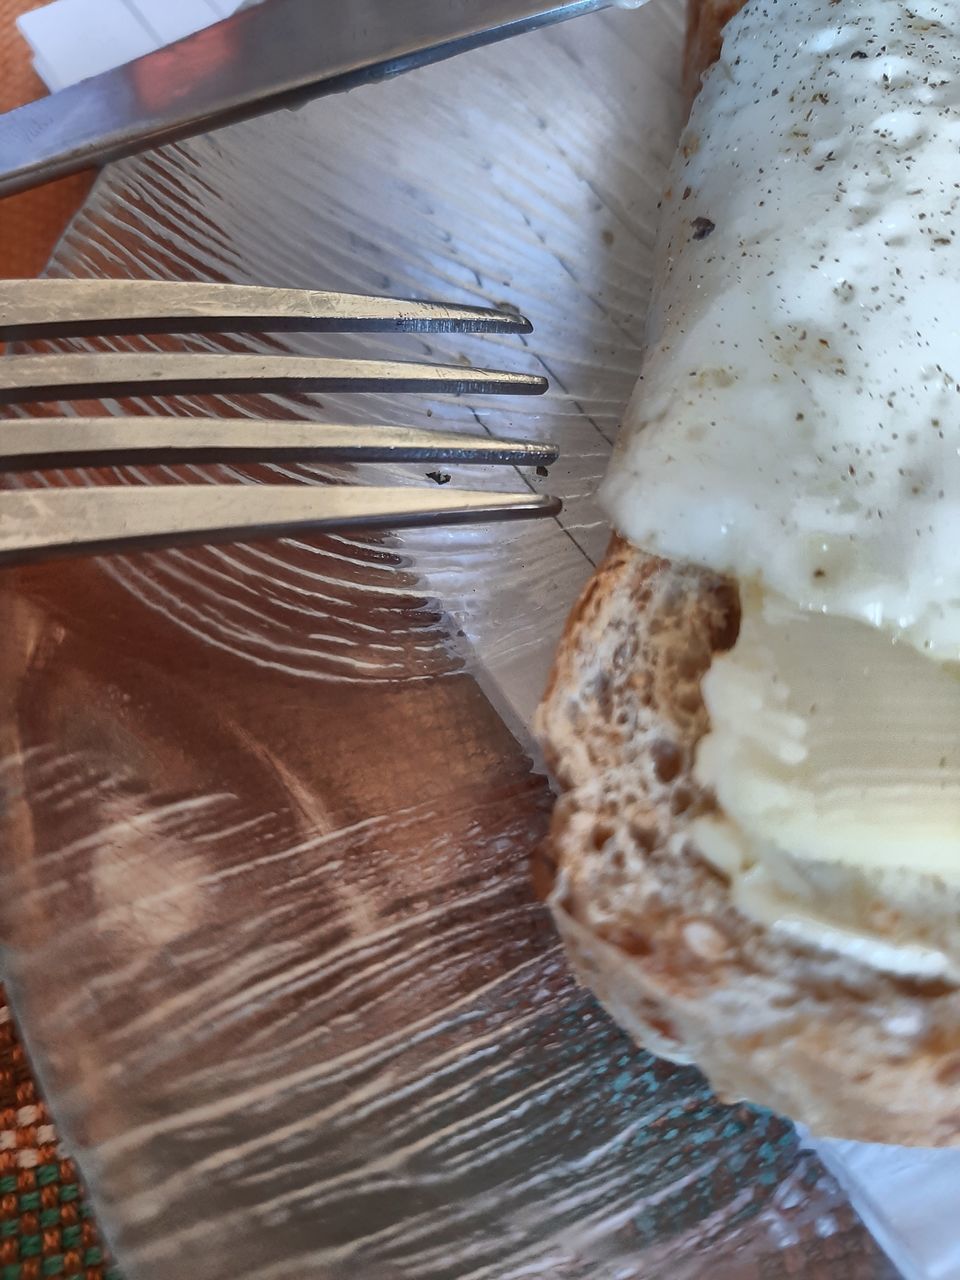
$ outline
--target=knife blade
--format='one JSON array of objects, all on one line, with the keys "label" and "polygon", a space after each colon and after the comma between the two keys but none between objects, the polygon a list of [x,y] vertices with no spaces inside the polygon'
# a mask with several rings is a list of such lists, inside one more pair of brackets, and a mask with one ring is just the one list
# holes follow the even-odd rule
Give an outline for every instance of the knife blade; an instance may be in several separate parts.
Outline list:
[{"label": "knife blade", "polygon": [[615,0],[269,0],[169,46],[0,116],[0,197],[82,169],[270,111],[384,79],[514,35],[609,7]]}]

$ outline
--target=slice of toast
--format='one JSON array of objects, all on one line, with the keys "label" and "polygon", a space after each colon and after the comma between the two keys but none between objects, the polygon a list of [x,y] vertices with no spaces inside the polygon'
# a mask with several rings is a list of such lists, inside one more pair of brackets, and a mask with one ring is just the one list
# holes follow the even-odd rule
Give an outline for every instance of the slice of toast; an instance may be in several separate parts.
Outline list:
[{"label": "slice of toast", "polygon": [[[951,980],[903,977],[794,940],[743,915],[733,904],[727,879],[699,855],[688,829],[693,819],[710,812],[716,802],[693,779],[694,750],[709,726],[699,683],[715,655],[733,646],[739,629],[737,585],[700,568],[656,559],[615,536],[603,562],[573,609],[536,725],[560,793],[538,875],[577,973],[638,1042],[663,1056],[700,1065],[723,1097],[755,1101],[804,1122],[819,1134],[879,1142],[938,1146],[960,1144],[960,991]],[[846,928],[892,941],[920,939],[960,956],[960,903],[940,883],[906,872],[881,875],[819,864],[810,873],[809,892],[829,901],[831,917]],[[741,5],[734,0],[691,0],[687,71],[691,86],[719,52],[721,27]]]}]

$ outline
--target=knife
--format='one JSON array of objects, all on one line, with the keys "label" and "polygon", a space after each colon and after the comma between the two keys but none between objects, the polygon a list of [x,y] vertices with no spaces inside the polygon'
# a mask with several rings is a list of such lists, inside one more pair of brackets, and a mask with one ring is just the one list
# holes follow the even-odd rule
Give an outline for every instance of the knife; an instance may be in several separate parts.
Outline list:
[{"label": "knife", "polygon": [[609,7],[615,0],[266,0],[183,40],[0,116],[0,196],[38,185],[64,175],[253,116],[387,78],[508,37]]}]

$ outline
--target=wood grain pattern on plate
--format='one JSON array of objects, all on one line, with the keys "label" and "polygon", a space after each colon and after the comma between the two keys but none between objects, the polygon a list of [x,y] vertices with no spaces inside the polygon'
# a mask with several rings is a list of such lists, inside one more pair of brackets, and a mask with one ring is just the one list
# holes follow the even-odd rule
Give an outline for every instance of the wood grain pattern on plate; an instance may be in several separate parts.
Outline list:
[{"label": "wood grain pattern on plate", "polygon": [[[272,1280],[288,1274],[429,1280],[578,1279],[770,1274],[887,1276],[886,1265],[833,1180],[781,1120],[713,1100],[699,1076],[640,1054],[572,982],[527,872],[551,797],[532,756],[525,718],[537,700],[563,614],[607,536],[590,497],[635,375],[658,192],[681,112],[679,9],[660,2],[637,14],[612,13],[119,165],[109,172],[56,254],[55,273],[248,280],[512,303],[535,317],[536,331],[520,350],[497,339],[353,340],[348,350],[473,361],[477,353],[550,375],[554,391],[540,403],[403,400],[404,422],[558,438],[565,456],[545,483],[569,499],[564,522],[536,528],[313,539],[129,557],[25,573],[17,579],[18,624],[6,634],[4,699],[21,739],[7,754],[22,796],[20,855],[0,863],[0,897],[18,904],[10,952],[31,1034],[122,1256],[146,1280],[165,1280],[189,1251],[192,1280]],[[383,398],[143,402],[140,411],[223,411],[395,421],[399,406]],[[72,1022],[73,1054],[59,1048],[48,987],[67,979],[97,1037]],[[253,348],[324,353],[329,337],[250,338]],[[159,479],[261,478],[250,469],[159,471]],[[144,480],[133,468],[53,483]],[[321,468],[284,468],[291,478],[323,483]],[[463,477],[474,484],[516,483],[491,471]],[[390,481],[424,480],[416,471],[392,469]],[[204,337],[199,350],[233,345]]]}]

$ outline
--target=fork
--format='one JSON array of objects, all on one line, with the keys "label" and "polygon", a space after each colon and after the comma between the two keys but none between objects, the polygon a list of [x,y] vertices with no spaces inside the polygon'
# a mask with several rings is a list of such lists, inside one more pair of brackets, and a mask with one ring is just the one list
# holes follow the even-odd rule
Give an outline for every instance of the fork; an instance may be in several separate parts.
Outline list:
[{"label": "fork", "polygon": [[[4,488],[0,493],[0,563],[25,562],[64,554],[284,535],[299,530],[474,522],[556,515],[560,501],[528,491],[511,493],[447,489],[439,471],[431,488],[257,483]],[[88,280],[0,281],[0,342],[70,336],[309,330],[332,332],[437,332],[523,334],[531,331],[530,321],[504,310],[340,293],[187,282]],[[447,462],[546,467],[558,457],[552,444],[404,427],[240,418],[142,416],[11,418],[0,421],[0,473],[155,462],[281,460]],[[349,391],[541,394],[548,384],[540,375],[428,363],[237,353],[162,352],[10,354],[0,360],[0,403],[174,393]]]}]

